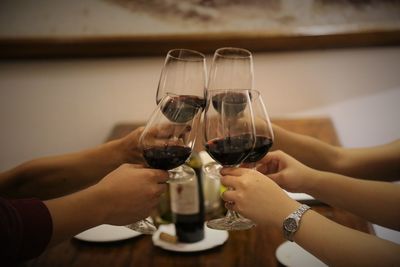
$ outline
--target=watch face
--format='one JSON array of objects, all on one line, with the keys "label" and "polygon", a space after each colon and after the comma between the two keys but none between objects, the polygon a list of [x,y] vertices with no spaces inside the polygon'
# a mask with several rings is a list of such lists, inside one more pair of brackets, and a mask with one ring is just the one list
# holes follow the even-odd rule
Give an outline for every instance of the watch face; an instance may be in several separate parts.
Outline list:
[{"label": "watch face", "polygon": [[288,232],[293,232],[297,230],[297,224],[295,219],[293,218],[287,218],[284,222],[284,226],[285,230],[290,231]]}]

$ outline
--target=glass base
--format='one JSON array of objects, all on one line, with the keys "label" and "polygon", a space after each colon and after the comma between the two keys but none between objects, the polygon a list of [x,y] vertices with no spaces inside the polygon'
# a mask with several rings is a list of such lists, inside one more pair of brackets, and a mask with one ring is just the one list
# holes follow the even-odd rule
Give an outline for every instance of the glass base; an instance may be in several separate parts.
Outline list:
[{"label": "glass base", "polygon": [[255,223],[250,220],[240,216],[240,217],[233,219],[227,216],[226,217],[207,221],[207,227],[217,230],[226,230],[230,231],[239,230],[246,230],[250,229],[255,226]]},{"label": "glass base", "polygon": [[126,227],[137,232],[144,234],[152,235],[153,234],[157,231],[157,228],[153,225],[155,224],[151,223],[148,219],[143,219],[143,220],[135,222],[135,223],[128,225],[126,225]]}]

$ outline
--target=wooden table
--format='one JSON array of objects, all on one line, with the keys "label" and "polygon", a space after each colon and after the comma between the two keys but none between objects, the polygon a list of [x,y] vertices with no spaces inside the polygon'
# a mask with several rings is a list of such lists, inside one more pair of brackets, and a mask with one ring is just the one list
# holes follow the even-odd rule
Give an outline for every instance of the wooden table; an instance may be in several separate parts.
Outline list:
[{"label": "wooden table", "polygon": [[[279,266],[275,256],[275,250],[284,240],[281,229],[256,227],[250,230],[230,232],[228,241],[222,246],[206,251],[191,253],[179,253],[167,251],[153,245],[151,237],[144,235],[120,242],[104,243],[91,243],[79,241],[75,239],[68,240],[48,250],[38,258],[25,264],[25,266],[67,266],[71,267],[76,266],[149,266],[158,267],[181,266],[214,266],[222,267],[247,266]],[[338,145],[339,143],[334,127],[330,119],[325,118],[317,119],[300,119],[292,120],[280,119],[273,120],[274,123],[292,131],[315,137],[329,143]],[[366,232],[372,233],[371,225],[360,218],[342,210],[320,204],[311,207],[315,210],[327,217],[343,225]],[[108,139],[119,138],[138,126],[133,124],[121,124],[114,127]]]}]

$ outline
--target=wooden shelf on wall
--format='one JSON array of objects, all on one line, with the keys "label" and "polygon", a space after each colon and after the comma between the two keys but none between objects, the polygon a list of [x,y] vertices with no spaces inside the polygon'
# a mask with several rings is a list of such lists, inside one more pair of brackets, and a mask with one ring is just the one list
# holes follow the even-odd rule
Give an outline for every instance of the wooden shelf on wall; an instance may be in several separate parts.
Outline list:
[{"label": "wooden shelf on wall", "polygon": [[179,35],[155,36],[147,36],[137,37],[131,36],[109,37],[61,38],[0,38],[0,58],[4,59],[17,58],[46,58],[123,56],[154,56],[165,55],[167,51],[174,48],[183,47],[200,51],[204,53],[212,53],[216,48],[228,46],[244,47],[254,52],[263,52],[320,49],[383,46],[400,46],[400,30],[377,30],[372,31],[345,33],[316,34],[312,35],[303,34],[287,35],[273,35],[262,33],[245,33],[241,34],[235,33],[213,34]]}]

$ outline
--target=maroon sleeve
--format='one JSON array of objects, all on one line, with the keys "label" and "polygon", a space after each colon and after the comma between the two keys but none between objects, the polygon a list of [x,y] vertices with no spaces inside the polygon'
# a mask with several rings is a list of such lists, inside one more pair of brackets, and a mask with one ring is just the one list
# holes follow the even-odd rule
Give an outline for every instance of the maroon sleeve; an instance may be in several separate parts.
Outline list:
[{"label": "maroon sleeve", "polygon": [[51,216],[47,208],[43,202],[37,199],[30,199],[8,200],[0,197],[0,254],[1,262],[17,262],[33,258],[39,256],[46,248],[50,240],[52,233],[52,221]]}]

